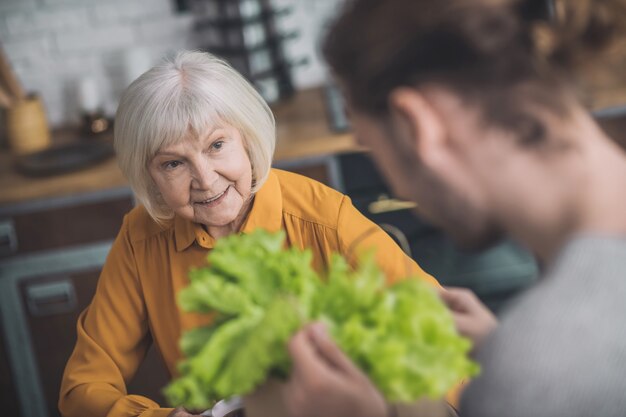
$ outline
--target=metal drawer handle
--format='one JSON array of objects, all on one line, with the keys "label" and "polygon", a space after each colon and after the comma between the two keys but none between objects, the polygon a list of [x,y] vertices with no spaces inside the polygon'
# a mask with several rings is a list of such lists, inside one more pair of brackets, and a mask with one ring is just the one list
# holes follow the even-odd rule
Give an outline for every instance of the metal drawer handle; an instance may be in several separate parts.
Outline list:
[{"label": "metal drawer handle", "polygon": [[402,210],[409,209],[417,207],[417,204],[414,203],[391,198],[385,195],[381,195],[378,200],[373,202],[368,205],[368,211],[372,214],[378,214]]},{"label": "metal drawer handle", "polygon": [[13,222],[12,220],[6,220],[0,222],[0,256],[5,256],[13,254],[17,252],[17,239]]},{"label": "metal drawer handle", "polygon": [[77,305],[76,295],[73,284],[70,280],[64,280],[51,283],[33,285],[28,287],[26,291],[26,296],[28,309],[31,315],[38,317],[66,313],[74,311]]}]

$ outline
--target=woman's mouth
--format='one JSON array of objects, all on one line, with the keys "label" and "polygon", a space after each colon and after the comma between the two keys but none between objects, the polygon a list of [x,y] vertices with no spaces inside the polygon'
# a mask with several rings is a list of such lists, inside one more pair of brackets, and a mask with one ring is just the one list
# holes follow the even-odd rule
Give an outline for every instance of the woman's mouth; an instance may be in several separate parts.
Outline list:
[{"label": "woman's mouth", "polygon": [[216,206],[221,203],[225,197],[228,193],[230,186],[225,189],[226,190],[219,194],[209,199],[201,201],[194,203],[201,205],[205,207],[212,207]]}]

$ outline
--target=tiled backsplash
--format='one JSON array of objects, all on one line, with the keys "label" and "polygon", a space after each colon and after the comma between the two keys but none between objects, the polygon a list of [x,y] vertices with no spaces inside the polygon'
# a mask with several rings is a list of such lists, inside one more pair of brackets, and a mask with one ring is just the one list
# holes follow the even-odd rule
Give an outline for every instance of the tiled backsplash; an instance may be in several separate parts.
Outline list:
[{"label": "tiled backsplash", "polygon": [[[50,123],[54,126],[76,122],[81,111],[77,91],[78,85],[84,78],[92,78],[99,90],[103,108],[107,114],[114,114],[120,92],[138,73],[157,62],[161,57],[179,49],[198,47],[193,32],[193,15],[177,12],[173,0],[109,0],[105,2],[94,0],[0,0],[0,40],[21,82],[28,91],[39,93],[44,99]],[[317,54],[317,39],[324,22],[338,5],[339,0],[275,0],[276,4],[293,6],[293,13],[282,18],[281,24],[285,29],[297,28],[301,35],[287,44],[288,55],[294,58],[307,57],[308,65],[296,67],[293,72],[294,84],[300,88],[322,83],[326,72]]]}]

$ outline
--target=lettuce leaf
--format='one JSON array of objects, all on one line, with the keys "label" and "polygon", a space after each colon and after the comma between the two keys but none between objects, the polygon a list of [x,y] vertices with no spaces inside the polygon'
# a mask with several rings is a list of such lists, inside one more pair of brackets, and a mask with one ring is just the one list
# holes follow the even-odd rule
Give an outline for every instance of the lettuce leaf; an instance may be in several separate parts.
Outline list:
[{"label": "lettuce leaf", "polygon": [[372,380],[389,401],[410,402],[423,396],[440,397],[462,380],[478,373],[478,366],[467,357],[471,343],[457,334],[451,315],[432,287],[419,279],[409,278],[391,286],[385,286],[385,278],[371,255],[361,258],[359,267],[353,270],[342,256],[334,253],[327,271],[322,277],[312,269],[310,251],[286,248],[284,232],[272,234],[261,229],[249,234],[233,235],[219,240],[208,256],[208,266],[190,271],[190,285],[179,293],[179,304],[184,311],[215,314],[215,319],[211,325],[187,331],[181,338],[181,349],[186,357],[179,365],[180,376],[165,388],[165,394],[171,405],[197,409],[208,408],[219,399],[250,393],[270,376],[286,377],[291,367],[286,345],[291,336],[308,321],[323,320],[339,345]]}]

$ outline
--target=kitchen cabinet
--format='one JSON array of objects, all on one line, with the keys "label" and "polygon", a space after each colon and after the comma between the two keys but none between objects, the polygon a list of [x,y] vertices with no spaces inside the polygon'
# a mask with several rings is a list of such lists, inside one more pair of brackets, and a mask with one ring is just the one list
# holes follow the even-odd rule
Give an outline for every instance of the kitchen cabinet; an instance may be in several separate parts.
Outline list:
[{"label": "kitchen cabinet", "polygon": [[[64,367],[75,342],[75,329],[67,324],[76,321],[78,315],[88,304],[94,294],[99,272],[99,264],[94,266],[74,271],[47,272],[30,276],[25,276],[16,283],[25,323],[30,334],[31,346],[42,389],[48,415],[57,416],[56,404]],[[68,264],[74,261],[65,255]]]},{"label": "kitchen cabinet", "polygon": [[[135,204],[129,187],[119,186],[91,192],[30,199],[17,199],[0,205],[0,309],[7,360],[11,378],[8,383],[15,391],[2,390],[0,404],[8,403],[21,408],[21,414],[17,411],[6,415],[23,416],[32,415],[58,417],[57,404],[62,372],[75,343],[75,325],[77,316],[89,303],[93,295],[100,270],[111,242],[121,225],[123,217]],[[1,198],[7,199],[19,192],[31,192],[39,186],[44,192],[50,189],[30,179],[36,185],[25,190],[6,188]],[[3,171],[3,181],[12,176]],[[17,183],[21,183],[28,180],[20,177]],[[85,248],[101,248],[95,252]]]},{"label": "kitchen cabinet", "polygon": [[[14,258],[0,264],[0,311],[2,315],[10,366],[14,384],[18,389],[13,401],[17,398],[25,416],[31,415],[55,417],[60,416],[57,410],[58,394],[63,370],[75,343],[75,325],[79,314],[89,303],[95,291],[100,270],[106,258],[111,242],[107,241],[82,245],[74,248],[49,251]],[[160,391],[170,378],[157,350],[152,348],[128,389],[130,393],[145,395],[158,401],[163,401]],[[10,396],[2,392],[2,403],[11,401]]]},{"label": "kitchen cabinet", "polygon": [[[63,370],[75,343],[75,326],[78,315],[89,303],[95,291],[99,274],[111,243],[121,225],[123,217],[135,204],[129,187],[119,187],[95,192],[7,204],[0,207],[0,222],[3,242],[0,258],[0,313],[6,350],[6,364],[10,371],[3,375],[13,377],[6,382],[14,391],[2,389],[0,403],[8,407],[21,407],[22,414],[16,411],[6,415],[19,416],[35,415],[53,417],[59,416],[57,409],[58,395]],[[160,389],[169,378],[157,352],[151,352],[129,388],[129,392],[146,395],[157,400],[161,398]]]}]

